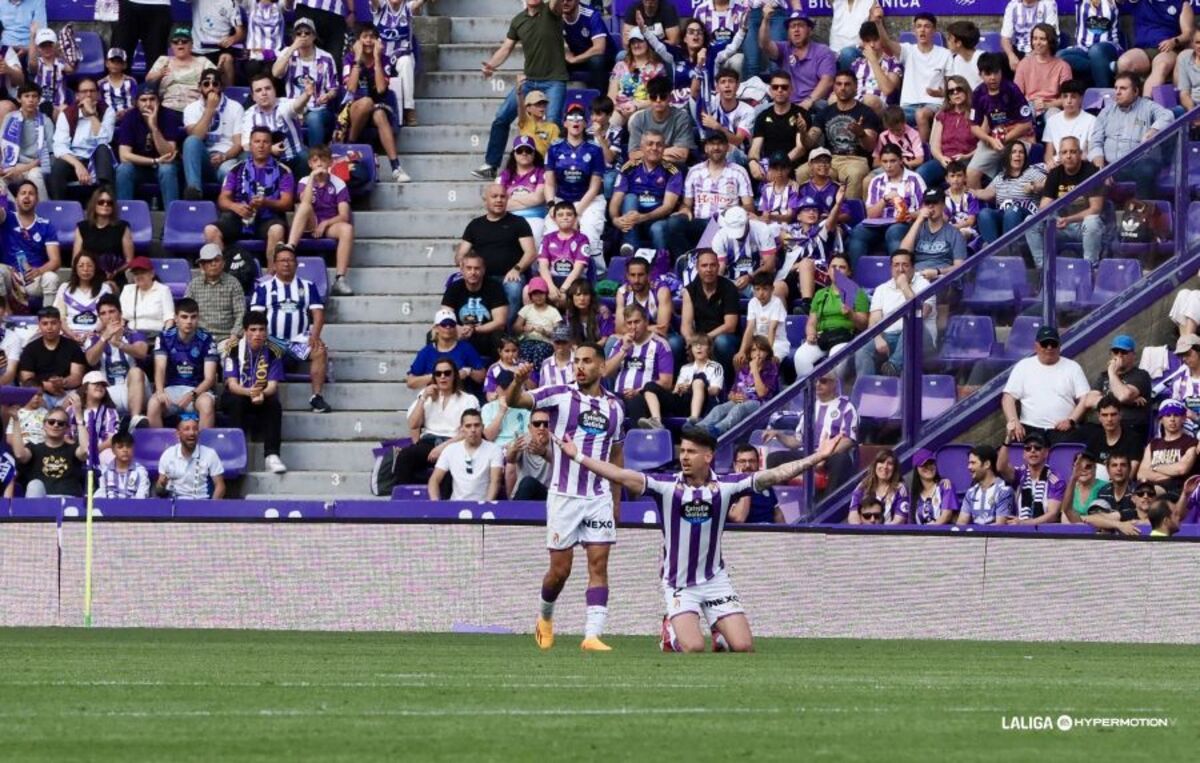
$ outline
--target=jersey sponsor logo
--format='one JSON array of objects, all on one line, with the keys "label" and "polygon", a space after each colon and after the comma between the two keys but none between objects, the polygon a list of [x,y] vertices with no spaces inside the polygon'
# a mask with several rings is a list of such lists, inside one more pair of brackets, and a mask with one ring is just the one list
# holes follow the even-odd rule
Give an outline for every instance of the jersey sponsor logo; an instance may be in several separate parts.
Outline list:
[{"label": "jersey sponsor logo", "polygon": [[580,522],[581,526],[591,529],[614,529],[614,520],[608,520],[584,519]]},{"label": "jersey sponsor logo", "polygon": [[681,517],[687,522],[691,524],[702,524],[710,521],[712,513],[712,503],[698,499],[694,499],[681,505]]},{"label": "jersey sponsor logo", "polygon": [[740,597],[735,594],[703,601],[703,607],[708,608],[714,608],[733,603],[740,603]]},{"label": "jersey sponsor logo", "polygon": [[609,428],[609,418],[604,414],[598,411],[593,411],[589,410],[581,413],[579,417],[579,428],[587,434],[592,435],[598,435],[606,433]]}]

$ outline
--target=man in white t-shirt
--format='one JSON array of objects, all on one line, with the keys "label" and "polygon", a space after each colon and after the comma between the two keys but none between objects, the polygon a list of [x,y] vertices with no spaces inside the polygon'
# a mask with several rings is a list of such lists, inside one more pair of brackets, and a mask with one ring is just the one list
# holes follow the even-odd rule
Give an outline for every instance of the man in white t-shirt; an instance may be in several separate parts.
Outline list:
[{"label": "man in white t-shirt", "polygon": [[182,149],[185,180],[184,199],[197,200],[203,197],[202,185],[205,181],[223,183],[225,177],[234,166],[242,152],[242,123],[245,111],[242,105],[224,95],[220,73],[210,69],[201,76],[200,87],[201,97],[187,106],[182,114],[187,135]]},{"label": "man in white t-shirt", "polygon": [[179,443],[167,449],[159,458],[157,488],[159,494],[185,500],[204,499],[222,499],[225,493],[224,469],[219,456],[213,449],[198,443],[199,422],[195,414],[183,414],[177,428]]},{"label": "man in white t-shirt", "polygon": [[493,501],[498,499],[504,465],[503,452],[498,445],[483,438],[483,424],[480,412],[476,409],[470,409],[462,413],[460,421],[460,439],[444,448],[438,458],[428,484],[429,499],[435,501],[442,500],[442,481],[448,473],[452,481],[450,500],[459,501]]},{"label": "man in white t-shirt", "polygon": [[923,12],[914,15],[913,28],[917,43],[901,43],[891,39],[883,24],[879,24],[880,39],[886,48],[899,57],[904,70],[899,103],[905,111],[908,122],[917,126],[923,141],[928,142],[933,120],[944,99],[944,82],[952,64],[952,55],[948,49],[934,44],[934,35],[937,29],[937,20],[933,14]]},{"label": "man in white t-shirt", "polygon": [[1076,426],[1087,415],[1086,398],[1090,389],[1085,373],[1076,361],[1060,357],[1061,338],[1056,328],[1042,325],[1035,337],[1035,355],[1020,361],[1013,367],[1002,394],[1002,406],[1006,420],[1006,439],[1010,442],[1023,442],[1029,433],[1041,432],[1051,445],[1077,439]]},{"label": "man in white t-shirt", "polygon": [[[917,295],[929,288],[930,282],[920,273],[915,271],[912,253],[905,249],[897,249],[891,256],[891,279],[875,289],[871,300],[868,327],[873,327]],[[865,345],[855,353],[856,377],[880,374],[898,377],[903,366],[903,346],[901,342],[903,323],[902,319],[897,318],[875,339],[874,343]],[[932,344],[936,337],[936,298],[932,297],[924,302],[922,309],[924,322],[925,344]]]},{"label": "man in white t-shirt", "polygon": [[947,72],[947,77],[957,75],[966,79],[972,91],[982,83],[982,78],[978,70],[978,62],[984,51],[977,49],[981,39],[981,34],[978,28],[973,22],[966,20],[959,20],[948,25],[946,31],[946,45],[952,56],[950,68]]},{"label": "man in white t-shirt", "polygon": [[1062,140],[1067,137],[1074,137],[1078,139],[1083,157],[1088,155],[1089,139],[1096,117],[1082,110],[1082,99],[1085,88],[1080,80],[1068,80],[1061,85],[1059,92],[1062,103],[1062,110],[1056,111],[1046,119],[1043,140],[1045,147],[1044,161],[1047,173],[1058,163],[1058,156]]}]

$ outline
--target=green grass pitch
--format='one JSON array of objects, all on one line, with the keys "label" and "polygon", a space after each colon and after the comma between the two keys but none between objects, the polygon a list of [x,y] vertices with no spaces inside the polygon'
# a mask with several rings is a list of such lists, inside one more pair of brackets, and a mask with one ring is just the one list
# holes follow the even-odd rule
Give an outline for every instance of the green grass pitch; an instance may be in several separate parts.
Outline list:
[{"label": "green grass pitch", "polygon": [[[1197,748],[1198,655],[1194,647],[1167,645],[1055,644],[761,639],[754,655],[663,655],[652,638],[612,638],[610,654],[583,654],[576,637],[561,634],[553,651],[540,653],[529,636],[425,634],[35,629],[0,629],[0,759],[17,761],[446,760],[763,760],[962,761],[985,760],[1195,760]],[[1171,718],[1167,728],[1005,730],[1006,717],[1060,715]]]}]

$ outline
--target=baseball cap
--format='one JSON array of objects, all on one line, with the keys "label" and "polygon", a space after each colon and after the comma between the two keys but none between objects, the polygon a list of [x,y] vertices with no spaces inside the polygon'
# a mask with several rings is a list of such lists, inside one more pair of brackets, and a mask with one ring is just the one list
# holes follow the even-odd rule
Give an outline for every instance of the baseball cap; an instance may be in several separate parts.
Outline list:
[{"label": "baseball cap", "polygon": [[1175,354],[1184,354],[1193,348],[1200,348],[1200,336],[1188,333],[1180,336],[1175,346],[1174,351]]},{"label": "baseball cap", "polygon": [[936,456],[932,450],[925,448],[920,448],[915,453],[912,459],[912,463],[914,467],[920,466],[930,461],[936,461]]},{"label": "baseball cap", "polygon": [[1140,492],[1148,492],[1154,495],[1158,494],[1157,488],[1153,483],[1140,481],[1134,481],[1130,487],[1130,493],[1136,495]]},{"label": "baseball cap", "polygon": [[533,90],[526,94],[524,101],[525,106],[529,106],[545,102],[546,103],[550,102],[547,96],[542,90]]},{"label": "baseball cap", "polygon": [[565,120],[576,116],[581,119],[585,118],[586,109],[580,102],[574,102],[567,106],[565,114]]},{"label": "baseball cap", "polygon": [[745,234],[748,224],[748,216],[746,210],[740,207],[735,206],[727,209],[721,216],[720,227],[727,232],[737,238],[741,238]]},{"label": "baseball cap", "polygon": [[220,258],[223,254],[221,249],[217,244],[209,243],[201,247],[198,256],[198,262],[208,262]]},{"label": "baseball cap", "polygon": [[636,39],[645,40],[645,36],[644,35],[639,27],[633,27],[630,32],[628,36],[628,40],[632,40]]},{"label": "baseball cap", "polygon": [[925,191],[922,196],[922,200],[924,204],[936,204],[944,202],[945,196],[944,192],[939,189],[930,188]]},{"label": "baseball cap", "polygon": [[551,338],[553,342],[570,342],[572,339],[570,327],[566,322],[559,322],[553,329]]},{"label": "baseball cap", "polygon": [[185,25],[179,25],[172,28],[168,39],[172,41],[179,39],[186,39],[190,41],[193,39],[192,31],[190,27]]},{"label": "baseball cap", "polygon": [[768,163],[768,167],[783,168],[790,168],[791,164],[791,161],[787,153],[783,151],[776,151],[769,156]]},{"label": "baseball cap", "polygon": [[437,310],[433,322],[435,326],[452,325],[458,325],[458,320],[456,314],[452,309],[443,307]]},{"label": "baseball cap", "polygon": [[535,141],[530,136],[522,135],[517,135],[512,142],[512,150],[515,151],[520,148],[528,148],[536,151]]},{"label": "baseball cap", "polygon": [[137,256],[130,260],[128,264],[128,271],[136,271],[140,270],[145,271],[153,271],[154,267],[152,262],[149,258],[142,256]]},{"label": "baseball cap", "polygon": [[1034,431],[1029,431],[1026,435],[1023,441],[1024,444],[1038,444],[1044,447],[1048,446],[1049,443],[1047,437],[1042,432]]},{"label": "baseball cap", "polygon": [[106,60],[116,60],[127,61],[127,54],[123,48],[115,47],[109,49],[106,54]]},{"label": "baseball cap", "polygon": [[809,162],[823,158],[832,161],[832,153],[826,148],[822,147],[818,147],[809,152],[808,158]]},{"label": "baseball cap", "polygon": [[1110,349],[1119,349],[1126,352],[1134,352],[1136,348],[1135,340],[1129,335],[1125,334],[1115,336],[1110,346]]},{"label": "baseball cap", "polygon": [[1034,340],[1039,343],[1047,341],[1062,342],[1059,333],[1056,328],[1044,325],[1038,329]]},{"label": "baseball cap", "polygon": [[303,27],[305,27],[315,32],[315,24],[313,20],[307,17],[298,17],[293,24],[293,30],[297,30]]},{"label": "baseball cap", "polygon": [[1116,511],[1111,501],[1106,498],[1101,497],[1096,499],[1089,505],[1088,509],[1089,513],[1093,512],[1106,513]]},{"label": "baseball cap", "polygon": [[1184,416],[1187,410],[1185,404],[1180,400],[1172,398],[1168,398],[1160,403],[1158,410],[1159,416],[1175,415]]},{"label": "baseball cap", "polygon": [[36,44],[40,46],[47,43],[56,44],[58,40],[57,35],[53,29],[47,28],[42,28],[37,33],[35,37]]},{"label": "baseball cap", "polygon": [[812,209],[820,209],[820,203],[814,198],[810,196],[806,196],[798,202],[797,210]]},{"label": "baseball cap", "polygon": [[108,384],[108,380],[104,373],[97,370],[93,370],[84,375],[82,380],[82,384],[88,384],[97,383]]},{"label": "baseball cap", "polygon": [[537,292],[548,293],[548,286],[545,280],[541,276],[536,276],[529,280],[528,290],[530,294]]},{"label": "baseball cap", "polygon": [[798,10],[793,10],[788,16],[787,21],[788,25],[796,21],[801,21],[807,24],[811,28],[815,28],[815,22],[806,12]]}]

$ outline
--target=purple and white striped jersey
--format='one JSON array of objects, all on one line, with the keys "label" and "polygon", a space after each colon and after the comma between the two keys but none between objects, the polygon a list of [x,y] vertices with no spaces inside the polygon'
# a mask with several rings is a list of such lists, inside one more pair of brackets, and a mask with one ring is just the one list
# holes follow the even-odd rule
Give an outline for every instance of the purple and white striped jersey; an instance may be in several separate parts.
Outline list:
[{"label": "purple and white striped jersey", "polygon": [[698,220],[716,218],[729,207],[739,205],[741,197],[753,198],[750,177],[745,169],[731,162],[727,163],[715,177],[712,176],[707,162],[703,162],[689,169],[684,183],[684,198],[692,200],[694,218]]},{"label": "purple and white striped jersey", "polygon": [[319,99],[327,93],[337,91],[340,86],[340,79],[338,75],[338,67],[331,54],[318,48],[314,48],[312,59],[302,59],[299,51],[293,51],[289,60],[285,76],[285,91],[287,99],[299,98],[303,93],[307,82],[311,81],[314,85],[314,92],[308,106],[309,110],[319,110],[327,107],[319,103]]},{"label": "purple and white striped jersey", "polygon": [[[857,93],[856,98],[861,101],[866,96],[883,97],[881,86],[868,60],[864,57],[858,57],[853,63],[851,69],[857,81]],[[880,59],[880,68],[887,74],[899,74],[903,77],[903,66],[898,58],[891,55],[883,55]]]},{"label": "purple and white striped jersey", "polygon": [[[753,107],[741,101],[737,101],[733,109],[726,112],[719,100],[714,102],[707,111],[710,115],[714,117],[723,128],[734,133],[741,133],[747,138],[752,135],[755,117],[755,112]],[[713,131],[702,128],[701,132],[706,135]]]},{"label": "purple and white striped jersey", "polygon": [[292,99],[288,98],[277,99],[274,109],[264,111],[257,103],[245,109],[242,124],[242,138],[243,146],[250,146],[251,132],[256,127],[265,126],[274,133],[282,135],[285,145],[283,159],[289,160],[297,156],[303,146],[300,134],[299,118],[296,114]]},{"label": "purple and white striped jersey", "polygon": [[135,81],[132,77],[124,76],[119,86],[113,84],[108,77],[100,78],[98,85],[101,101],[107,106],[120,112],[132,107],[137,97],[138,89]]},{"label": "purple and white striped jersey", "polygon": [[[840,396],[824,402],[817,400],[815,404],[815,442],[817,446],[835,436],[841,435],[857,443],[859,418],[856,408],[848,397]],[[802,437],[806,424],[802,414],[797,424],[796,437]]]},{"label": "purple and white striped jersey", "polygon": [[956,513],[958,509],[958,500],[952,484],[946,478],[938,483],[930,497],[924,497],[918,494],[912,498],[915,505],[914,519],[917,524],[931,524],[937,521],[944,509]]},{"label": "purple and white striped jersey", "polygon": [[787,182],[781,190],[770,183],[764,183],[761,188],[759,197],[755,209],[762,215],[791,215],[797,210],[801,197],[797,188],[794,184]]},{"label": "purple and white striped jersey", "polygon": [[[673,376],[674,368],[673,356],[669,344],[657,334],[650,333],[645,342],[635,346],[627,352],[612,385],[614,393],[620,394],[627,390],[639,390],[665,373]],[[621,342],[616,342],[613,346],[608,358],[616,357],[621,351]]]},{"label": "purple and white striped jersey", "polygon": [[387,0],[383,0],[374,14],[373,21],[382,44],[382,55],[385,60],[392,61],[401,56],[413,55],[413,38],[411,0],[401,0],[395,8]]},{"label": "purple and white striped jersey", "polygon": [[755,474],[729,474],[699,487],[689,486],[679,472],[672,481],[645,476],[645,493],[657,499],[662,517],[663,551],[661,574],[665,585],[676,589],[699,585],[714,577],[724,569],[721,547],[721,537],[731,505],[753,489]]},{"label": "purple and white striped jersey", "polygon": [[[908,210],[916,210],[921,207],[923,194],[926,189],[923,179],[914,171],[904,168],[901,177],[896,180],[891,180],[886,173],[880,173],[874,176],[869,183],[866,203],[868,207],[878,204],[889,194],[895,194],[905,199]],[[896,214],[895,207],[889,205],[884,208],[883,214],[884,218],[894,218]]]},{"label": "purple and white striped jersey", "polygon": [[561,364],[553,354],[542,362],[537,378],[540,386],[569,386],[575,384],[575,370],[572,356],[568,358],[565,364]]},{"label": "purple and white striped jersey", "polygon": [[[1169,397],[1183,402],[1187,408],[1189,412],[1200,413],[1200,378],[1195,378],[1190,375],[1186,366],[1181,366],[1182,374],[1176,376],[1172,379],[1168,388],[1170,392]],[[1184,429],[1190,435],[1195,436],[1196,432],[1200,428],[1194,420],[1187,418],[1184,422]]]},{"label": "purple and white striped jersey", "polygon": [[694,6],[693,17],[705,26],[710,40],[708,52],[708,57],[713,58],[732,43],[743,25],[750,10],[750,3],[739,0],[732,0],[725,11],[717,10],[711,0],[704,0]]},{"label": "purple and white striped jersey", "polygon": [[627,283],[622,287],[621,296],[618,305],[619,309],[635,304],[643,308],[647,316],[648,323],[652,325],[657,324],[657,317],[659,306],[657,289],[651,286],[644,300],[639,298]]},{"label": "purple and white striped jersey", "polygon": [[[331,13],[344,17],[347,15],[347,6],[344,0],[297,0],[296,5],[301,8],[306,7]],[[298,11],[296,15],[301,15]]]},{"label": "purple and white striped jersey", "polygon": [[1100,43],[1108,43],[1121,50],[1119,27],[1119,11],[1116,0],[1099,0],[1097,8],[1088,0],[1080,0],[1076,5],[1076,24],[1075,45],[1082,48],[1087,48]]},{"label": "purple and white striped jersey", "polygon": [[34,83],[40,87],[42,92],[41,102],[55,106],[62,106],[66,104],[65,74],[66,62],[57,56],[50,64],[39,58],[37,71],[34,76]]},{"label": "purple and white striped jersey", "polygon": [[297,277],[285,284],[275,276],[256,286],[251,302],[250,310],[265,312],[268,323],[268,334],[272,338],[290,342],[306,336],[311,325],[310,310],[324,310],[318,290],[310,281]]},{"label": "purple and white striped jersey", "polygon": [[945,213],[948,220],[953,224],[960,223],[968,217],[978,215],[980,208],[980,204],[977,198],[969,191],[964,191],[962,195],[957,198],[950,193],[945,195]]},{"label": "purple and white striped jersey", "polygon": [[[597,396],[586,395],[575,386],[559,385],[543,387],[529,392],[534,401],[534,410],[547,410],[550,415],[550,431],[559,438],[569,436],[577,446],[581,454],[602,461],[610,461],[612,446],[623,442],[624,407],[620,398],[604,390]],[[562,454],[555,445],[553,476],[548,488],[549,492],[563,496],[587,498],[610,495],[610,483]]]},{"label": "purple and white striped jersey", "polygon": [[1034,5],[1028,5],[1022,0],[1011,0],[1004,12],[1001,31],[1001,35],[1010,39],[1014,48],[1024,54],[1031,52],[1030,36],[1033,29],[1037,24],[1046,23],[1058,30],[1057,0],[1035,0]]},{"label": "purple and white striped jersey", "polygon": [[245,47],[251,60],[274,60],[278,51],[284,47],[283,13],[278,3],[273,0],[260,0],[252,4],[249,11]]}]

